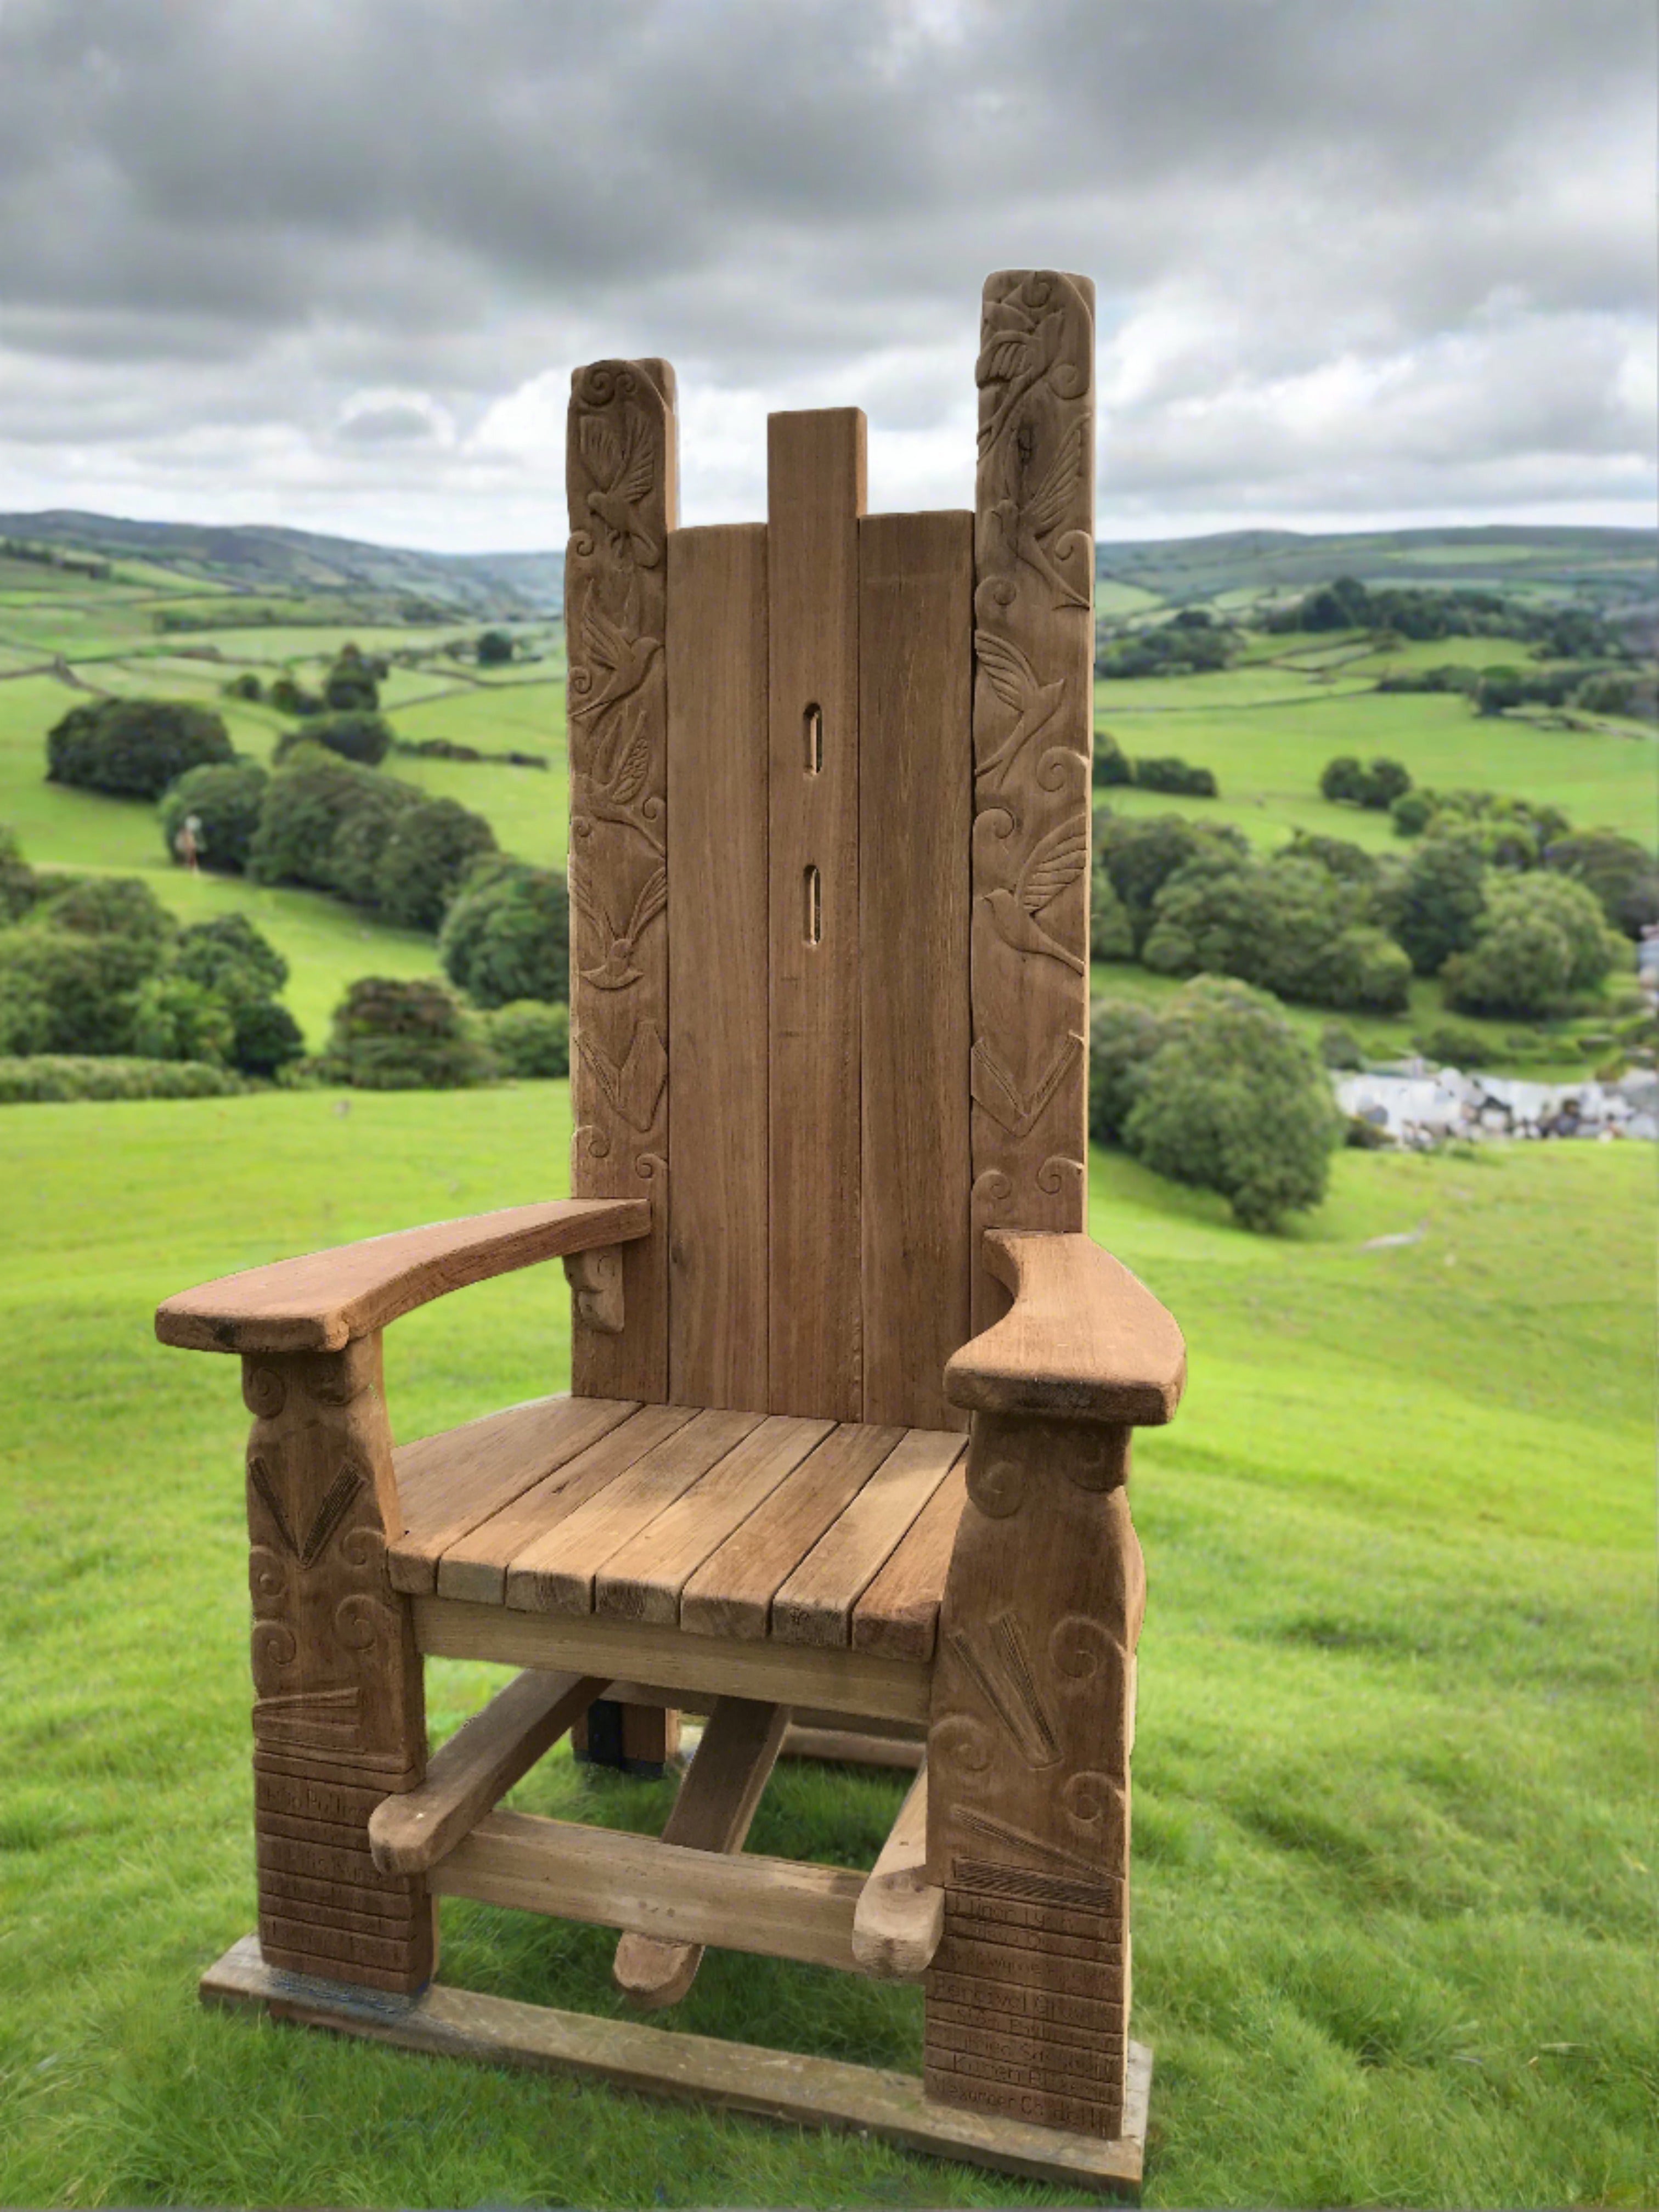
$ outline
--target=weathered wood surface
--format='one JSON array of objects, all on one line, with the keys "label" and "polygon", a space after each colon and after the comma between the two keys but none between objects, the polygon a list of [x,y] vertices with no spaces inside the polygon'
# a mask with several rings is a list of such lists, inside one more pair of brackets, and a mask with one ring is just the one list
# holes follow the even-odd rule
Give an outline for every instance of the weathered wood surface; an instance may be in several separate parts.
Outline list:
[{"label": "weathered wood surface", "polygon": [[670,1254],[670,1394],[678,1403],[769,1411],[768,1363],[769,751],[767,532],[762,524],[677,531],[669,540],[668,665],[668,802],[676,857],[669,878],[671,1148],[675,1164]]},{"label": "weathered wood surface", "polygon": [[572,1374],[576,1395],[662,1401],[668,1395],[668,872],[665,641],[668,536],[678,520],[674,377],[666,362],[645,359],[592,363],[574,373],[566,446],[570,534],[566,561],[570,828],[573,1191],[577,1196],[648,1199],[653,1233],[626,1249],[623,1263],[624,1329],[614,1335],[573,1321]]},{"label": "weathered wood surface", "polygon": [[854,1954],[866,1973],[883,1978],[917,1978],[927,1969],[939,1944],[944,1925],[944,1891],[927,1878],[927,1784],[925,1760],[905,1798],[855,1908],[852,1942]]},{"label": "weathered wood surface", "polygon": [[924,2076],[931,2096],[1113,2138],[1124,2124],[1128,2014],[1128,1760],[1132,1734],[1133,1658],[1144,1607],[1145,1574],[1126,1499],[1130,1430],[1075,1419],[1036,1420],[975,1414],[963,1510],[941,1611],[929,1738],[928,1878],[945,1889],[945,1932],[927,1979]]},{"label": "weathered wood surface", "polygon": [[874,1766],[915,1771],[926,1758],[924,1741],[820,1725],[793,1723],[787,1733],[779,1754],[781,1758]]},{"label": "weathered wood surface", "polygon": [[990,1231],[984,1239],[985,1264],[1014,1298],[1009,1313],[953,1356],[945,1371],[945,1388],[959,1407],[995,1413],[1080,1418],[1134,1425],[1157,1425],[1172,1419],[1185,1384],[1185,1341],[1171,1316],[1133,1275],[1085,1235]]},{"label": "weathered wood surface", "polygon": [[448,1851],[482,1814],[491,1809],[560,1738],[607,1686],[599,1678],[526,1671],[499,1692],[486,1707],[468,1719],[428,1761],[425,1778],[410,1791],[387,1797],[370,1813],[367,1832],[376,1866],[387,1874],[423,1874]]},{"label": "weathered wood surface", "polygon": [[616,1618],[521,1613],[496,1605],[456,1602],[440,1596],[412,1599],[417,1648],[430,1655],[598,1674],[655,1684],[665,1690],[708,1691],[856,1717],[900,1721],[927,1719],[929,1711],[929,1670],[924,1666],[860,1652],[765,1643],[728,1642],[684,1634],[678,1627]]},{"label": "weathered wood surface", "polygon": [[[1084,278],[1052,271],[1006,271],[987,280],[976,374],[980,399],[975,533],[971,1097],[974,1243],[989,1226],[1079,1232],[1085,1227],[1090,813],[1093,711],[1093,287]],[[1004,1287],[975,1261],[971,1325],[981,1331],[1006,1310]]]},{"label": "weathered wood surface", "polygon": [[963,1438],[950,1432],[908,1431],[779,1589],[772,1605],[771,1634],[780,1641],[845,1647],[850,1644],[852,1613],[865,1590],[915,1522],[964,1449]]},{"label": "weathered wood surface", "polygon": [[965,1426],[942,1394],[944,1362],[969,1335],[969,842],[972,811],[973,515],[964,513],[867,515],[860,526],[860,970],[861,991],[863,1419],[938,1429]]},{"label": "weathered wood surface", "polygon": [[616,1830],[600,1830],[532,1815],[499,1812],[485,1815],[428,1877],[434,1892],[639,1932],[672,1942],[714,1946],[856,1971],[851,1947],[852,1918],[864,1877],[845,1870],[748,1854],[695,1850]]},{"label": "weathered wood surface", "polygon": [[925,1662],[933,1657],[939,1605],[965,1495],[965,1464],[959,1461],[951,1470],[857,1603],[851,1620],[853,1648],[896,1658]]},{"label": "weathered wood surface", "polygon": [[[732,1853],[741,1850],[787,1729],[788,1709],[732,1697],[717,1700],[663,1831],[660,1841],[695,1850]],[[612,1974],[618,1987],[638,2007],[661,2007],[678,2002],[691,1986],[702,1960],[702,1947],[629,1933],[618,1944]]]},{"label": "weathered wood surface", "polygon": [[[243,1360],[243,1395],[253,1419],[246,1454],[256,1791],[255,1824],[261,1939],[272,1960],[296,1969],[346,1975],[382,1990],[412,1991],[429,1979],[435,1962],[436,1921],[431,1901],[407,1881],[389,1881],[371,1857],[367,1824],[380,1796],[413,1790],[423,1778],[426,1748],[422,1673],[407,1603],[392,1591],[386,1569],[386,1534],[398,1528],[398,1504],[383,1386],[380,1336],[375,1333],[337,1352],[258,1355]],[[294,1889],[294,1878],[314,1886],[308,1895]],[[350,1891],[343,1901],[323,1884]]]},{"label": "weathered wood surface", "polygon": [[773,414],[769,419],[769,1407],[776,1412],[852,1421],[862,1419],[860,1250],[858,1222],[860,1174],[859,767],[859,523],[866,496],[865,418],[857,409]]},{"label": "weathered wood surface", "polygon": [[184,1348],[240,1352],[336,1352],[443,1294],[565,1254],[644,1236],[649,1211],[639,1203],[599,1205],[562,1200],[403,1231],[233,1274],[169,1297],[157,1310],[155,1327],[161,1342]]},{"label": "weathered wood surface", "polygon": [[1152,2057],[1142,2045],[1131,2045],[1125,2133],[1112,2143],[928,2102],[915,2076],[669,2031],[633,2021],[604,2020],[435,1985],[417,1998],[390,2000],[322,1978],[272,1971],[251,1936],[236,1944],[202,1978],[201,1999],[210,2005],[255,2011],[291,2024],[319,2027],[415,2051],[607,2081],[631,2092],[695,2100],[776,2122],[866,2133],[915,2151],[1093,2194],[1136,2197],[1142,2172]]}]

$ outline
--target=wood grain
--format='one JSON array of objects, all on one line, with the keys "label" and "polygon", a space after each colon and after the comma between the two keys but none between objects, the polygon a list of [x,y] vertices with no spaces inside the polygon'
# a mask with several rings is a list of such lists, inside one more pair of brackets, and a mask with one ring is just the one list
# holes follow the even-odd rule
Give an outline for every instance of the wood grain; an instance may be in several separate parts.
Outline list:
[{"label": "wood grain", "polygon": [[944,1362],[969,1335],[969,842],[973,803],[972,740],[973,515],[964,513],[869,515],[860,524],[860,948],[861,993],[863,1419],[940,1429],[966,1425],[943,1395]]},{"label": "wood grain", "polygon": [[623,1265],[624,1328],[619,1335],[590,1328],[573,1315],[572,1375],[575,1395],[663,1401],[668,1396],[668,1011],[665,633],[668,534],[678,520],[674,375],[665,362],[641,360],[595,362],[574,372],[568,422],[567,475],[570,529],[565,574],[568,675],[573,1139],[572,1190],[578,1195],[649,1199],[652,1233],[626,1249]]},{"label": "wood grain", "polygon": [[859,793],[859,521],[866,502],[865,417],[855,409],[774,414],[769,418],[769,1407],[777,1412],[851,1421],[862,1418],[859,1206],[860,1170]]},{"label": "wood grain", "polygon": [[992,1232],[984,1238],[984,1259],[990,1272],[1013,1296],[1007,1315],[954,1355],[945,1373],[945,1387],[957,1406],[996,1413],[1066,1417],[1134,1425],[1158,1425],[1172,1419],[1185,1385],[1185,1340],[1170,1315],[1129,1271],[1084,1235]]},{"label": "wood grain", "polygon": [[638,1201],[603,1205],[562,1200],[404,1231],[227,1276],[168,1298],[156,1311],[155,1331],[161,1342],[184,1348],[234,1352],[336,1352],[441,1295],[564,1254],[639,1237],[648,1227],[649,1210]]},{"label": "wood grain", "polygon": [[[705,1851],[740,1852],[789,1724],[787,1708],[735,1698],[717,1700],[662,1832],[661,1842]],[[612,1974],[617,1985],[637,2007],[661,2007],[678,2001],[690,1987],[701,1962],[702,1946],[629,1933],[618,1944]]]},{"label": "wood grain", "polygon": [[762,1639],[770,1632],[772,1601],[785,1581],[901,1441],[904,1431],[897,1427],[845,1425],[832,1431],[740,1524],[688,1580],[681,1595],[679,1617],[682,1627],[703,1636]]},{"label": "wood grain", "polygon": [[964,1463],[958,1461],[937,1489],[854,1608],[851,1641],[854,1649],[926,1662],[933,1656],[939,1611],[955,1537],[966,1494]]},{"label": "wood grain", "polygon": [[675,531],[669,539],[667,790],[676,858],[669,877],[671,1147],[675,1166],[670,1241],[670,1395],[681,1403],[768,1411],[769,961],[768,797],[769,739],[767,532],[760,524]]},{"label": "wood grain", "polygon": [[696,1570],[747,1518],[829,1431],[828,1422],[773,1415],[751,1431],[694,1486],[606,1561],[593,1582],[595,1613],[663,1626],[678,1625],[682,1589]]},{"label": "wood grain", "polygon": [[413,1790],[386,1799],[368,1818],[368,1835],[375,1865],[385,1874],[424,1874],[530,1770],[605,1687],[603,1679],[568,1674],[552,1674],[526,1671],[501,1690],[482,1711],[470,1717],[429,1760],[424,1779]]},{"label": "wood grain", "polygon": [[477,1603],[504,1603],[507,1569],[520,1551],[543,1540],[568,1515],[694,1418],[692,1408],[649,1404],[605,1432],[538,1483],[513,1494],[497,1511],[447,1547],[439,1561],[436,1588],[440,1595]]},{"label": "wood grain", "polygon": [[323,1978],[280,1978],[264,1964],[251,1937],[234,1946],[202,1978],[203,2002],[433,2054],[608,2081],[630,2091],[695,2101],[807,2128],[848,2130],[930,2154],[1054,2185],[1065,2191],[1134,2197],[1142,2171],[1152,2060],[1144,2045],[1131,2045],[1124,2134],[1112,2142],[928,2101],[918,2080],[903,2074],[544,2008],[437,1985],[413,2001],[386,2005]]},{"label": "wood grain", "polygon": [[965,1449],[962,1437],[951,1432],[908,1431],[779,1590],[772,1604],[771,1636],[784,1643],[843,1646],[850,1644],[852,1613],[863,1593]]},{"label": "wood grain", "polygon": [[1006,1310],[1005,1289],[978,1261],[979,1233],[989,1226],[1079,1232],[1085,1227],[1090,801],[1093,714],[1093,288],[1085,279],[1049,270],[994,274],[985,285],[976,381],[981,393],[975,529],[972,997],[972,1328],[981,1331]]},{"label": "wood grain", "polygon": [[927,1781],[925,1760],[903,1802],[855,1908],[852,1942],[854,1954],[865,1972],[877,1978],[915,1979],[927,1972],[944,1933],[944,1890],[927,1880]]},{"label": "wood grain", "polygon": [[404,1531],[388,1547],[388,1567],[394,1589],[424,1595],[435,1589],[438,1563],[444,1552],[520,1494],[556,1471],[639,1410],[635,1401],[557,1396],[519,1405],[458,1428],[402,1446],[392,1454]]}]

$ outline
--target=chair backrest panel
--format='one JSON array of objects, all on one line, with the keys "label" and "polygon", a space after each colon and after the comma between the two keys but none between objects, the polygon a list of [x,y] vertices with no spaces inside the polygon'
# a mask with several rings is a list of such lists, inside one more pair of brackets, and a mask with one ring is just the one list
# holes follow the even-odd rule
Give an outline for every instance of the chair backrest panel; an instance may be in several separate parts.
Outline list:
[{"label": "chair backrest panel", "polygon": [[975,513],[865,515],[865,420],[854,409],[771,416],[767,524],[674,529],[672,376],[660,362],[599,363],[573,380],[567,607],[571,661],[573,1190],[651,1196],[658,1226],[624,1255],[625,1330],[609,1339],[578,1325],[573,1367],[576,1391],[870,1422],[954,1426],[941,1387],[945,1359],[1006,1302],[976,1255],[984,1226],[1082,1226],[1092,635],[1092,296],[1082,281],[1042,271],[989,280],[980,364],[981,450]]}]

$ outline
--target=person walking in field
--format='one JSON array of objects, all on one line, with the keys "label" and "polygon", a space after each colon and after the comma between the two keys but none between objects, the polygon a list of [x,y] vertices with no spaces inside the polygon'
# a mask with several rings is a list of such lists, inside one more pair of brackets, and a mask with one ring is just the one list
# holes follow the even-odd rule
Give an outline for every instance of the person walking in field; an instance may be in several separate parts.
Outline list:
[{"label": "person walking in field", "polygon": [[200,818],[192,814],[186,817],[175,839],[175,850],[179,858],[192,874],[199,873],[199,859],[202,847]]}]

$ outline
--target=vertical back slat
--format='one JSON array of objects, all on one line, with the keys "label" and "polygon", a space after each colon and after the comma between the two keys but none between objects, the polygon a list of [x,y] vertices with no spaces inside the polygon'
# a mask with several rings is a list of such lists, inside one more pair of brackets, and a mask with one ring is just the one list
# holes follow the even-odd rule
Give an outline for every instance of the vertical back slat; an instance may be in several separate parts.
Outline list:
[{"label": "vertical back slat", "polygon": [[980,416],[975,527],[972,1000],[973,1328],[982,1328],[1006,1311],[1008,1296],[982,1265],[980,1231],[992,1225],[1073,1232],[1085,1226],[1089,863],[1093,647],[1093,288],[1085,278],[1049,271],[994,275],[985,286],[979,362]]},{"label": "vertical back slat", "polygon": [[769,1151],[769,1407],[775,1412],[853,1420],[861,1418],[860,1349],[858,715],[858,520],[865,503],[865,420],[860,410],[773,414],[769,422],[770,1078]]},{"label": "vertical back slat", "polygon": [[573,1321],[572,1386],[577,1395],[663,1401],[669,1378],[666,1195],[668,1033],[666,715],[664,655],[667,535],[677,518],[672,370],[659,361],[599,362],[574,372],[568,420],[567,474],[570,527],[566,572],[569,715],[571,946],[574,1135],[571,1186],[575,1196],[648,1196],[654,1206],[653,1234],[624,1247],[625,1330],[605,1335]]},{"label": "vertical back slat", "polygon": [[670,1206],[670,1394],[676,1402],[712,1407],[768,1409],[768,750],[767,531],[763,524],[677,531],[669,539],[667,808],[674,838],[668,902],[671,1028],[670,1145],[674,1170]]},{"label": "vertical back slat", "polygon": [[971,704],[973,516],[965,512],[867,516],[860,526],[860,851],[862,1099],[863,1415],[865,1421],[941,1428],[966,1425],[943,1396],[943,1365],[969,1334],[969,844],[972,805]]}]

